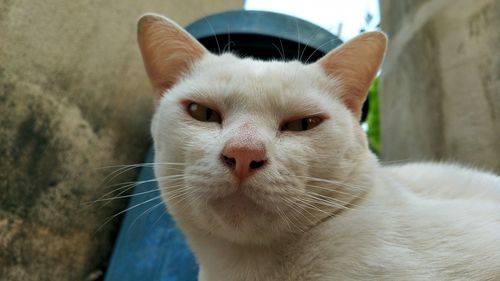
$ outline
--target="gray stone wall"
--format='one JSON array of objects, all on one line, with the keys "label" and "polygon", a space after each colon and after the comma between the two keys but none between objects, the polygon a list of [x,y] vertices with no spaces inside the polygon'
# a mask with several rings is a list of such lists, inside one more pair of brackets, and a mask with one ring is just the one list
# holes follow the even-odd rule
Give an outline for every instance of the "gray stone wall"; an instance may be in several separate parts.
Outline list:
[{"label": "gray stone wall", "polygon": [[132,180],[133,174],[123,175],[103,185],[104,178],[112,171],[98,168],[105,166],[137,163],[141,162],[150,140],[149,127],[153,101],[135,40],[137,19],[142,13],[151,11],[164,14],[184,25],[201,17],[222,10],[242,8],[242,0],[223,0],[201,1],[188,0],[160,1],[85,1],[51,0],[43,1],[8,0],[0,2],[0,280],[17,281],[42,280],[94,280],[102,274],[116,235],[118,219],[113,221],[96,232],[108,217],[123,209],[125,202],[86,206],[81,203],[95,199],[109,191],[114,183]]},{"label": "gray stone wall", "polygon": [[416,1],[406,0],[397,1],[380,0],[381,8],[382,29],[388,33],[390,42],[381,80],[380,95],[382,159],[386,161],[433,160],[444,160],[460,162],[500,172],[500,33],[498,29],[500,25],[500,1],[492,0],[420,0]]}]

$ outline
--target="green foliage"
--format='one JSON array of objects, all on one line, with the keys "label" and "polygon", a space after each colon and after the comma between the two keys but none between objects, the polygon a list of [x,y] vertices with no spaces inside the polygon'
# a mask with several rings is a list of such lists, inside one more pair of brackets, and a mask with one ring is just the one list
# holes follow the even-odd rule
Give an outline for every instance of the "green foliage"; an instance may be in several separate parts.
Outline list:
[{"label": "green foliage", "polygon": [[370,88],[368,97],[369,101],[369,110],[366,121],[368,126],[368,130],[367,132],[368,138],[372,151],[378,155],[380,152],[380,131],[379,108],[378,92],[379,86],[379,76],[373,82]]}]

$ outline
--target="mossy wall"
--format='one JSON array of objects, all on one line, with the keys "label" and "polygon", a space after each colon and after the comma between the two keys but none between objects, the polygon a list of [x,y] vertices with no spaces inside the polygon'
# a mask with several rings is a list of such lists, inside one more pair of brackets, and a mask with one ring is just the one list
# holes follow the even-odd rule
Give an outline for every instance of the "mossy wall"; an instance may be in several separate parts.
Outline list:
[{"label": "mossy wall", "polygon": [[125,201],[87,207],[81,203],[95,199],[109,191],[114,183],[133,180],[133,174],[123,175],[104,185],[103,180],[111,170],[97,169],[104,166],[140,163],[150,142],[149,123],[153,108],[153,101],[135,40],[137,19],[144,11],[164,14],[184,25],[206,15],[225,10],[243,8],[242,0],[221,0],[201,1],[187,0],[159,1],[85,1],[51,0],[42,1],[8,0],[0,2],[0,280],[18,281],[69,280],[93,280],[102,275],[114,241],[119,220],[112,221],[96,232],[109,216],[123,210]]}]

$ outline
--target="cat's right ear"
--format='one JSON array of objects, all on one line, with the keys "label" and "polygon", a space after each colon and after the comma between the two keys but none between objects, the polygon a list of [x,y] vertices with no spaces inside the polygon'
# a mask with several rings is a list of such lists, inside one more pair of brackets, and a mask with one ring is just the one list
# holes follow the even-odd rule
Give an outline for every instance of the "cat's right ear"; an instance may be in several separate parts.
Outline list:
[{"label": "cat's right ear", "polygon": [[366,100],[369,88],[383,60],[387,44],[387,36],[382,32],[375,31],[373,32],[366,32],[361,34],[338,47],[327,54],[317,62],[327,75],[336,79],[341,85],[343,89],[341,98],[344,103],[359,120],[360,120],[363,103]]},{"label": "cat's right ear", "polygon": [[138,42],[146,70],[155,92],[156,99],[158,102],[162,95],[174,85],[183,74],[189,70],[190,66],[208,52],[201,44],[181,27],[174,22],[165,17],[155,14],[145,14],[139,19],[137,32]]}]

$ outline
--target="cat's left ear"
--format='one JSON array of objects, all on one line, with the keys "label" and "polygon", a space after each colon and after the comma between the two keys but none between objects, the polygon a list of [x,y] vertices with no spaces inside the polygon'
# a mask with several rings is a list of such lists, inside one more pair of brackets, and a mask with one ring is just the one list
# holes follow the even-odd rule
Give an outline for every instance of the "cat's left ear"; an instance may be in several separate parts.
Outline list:
[{"label": "cat's left ear", "polygon": [[354,114],[358,118],[360,118],[362,106],[367,96],[369,88],[383,60],[387,44],[387,36],[381,32],[366,32],[343,44],[330,52],[318,61],[319,64],[327,75],[339,81],[343,90],[341,98],[344,103]]},{"label": "cat's left ear", "polygon": [[181,27],[169,19],[160,15],[154,14],[145,14],[138,20],[138,32],[137,36],[139,45],[147,73],[156,93],[157,101],[162,94],[173,86],[189,69],[195,62],[208,52],[201,44]]}]

